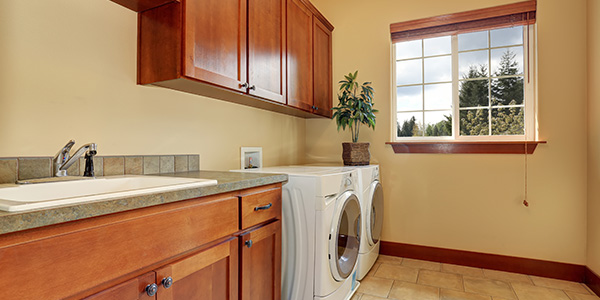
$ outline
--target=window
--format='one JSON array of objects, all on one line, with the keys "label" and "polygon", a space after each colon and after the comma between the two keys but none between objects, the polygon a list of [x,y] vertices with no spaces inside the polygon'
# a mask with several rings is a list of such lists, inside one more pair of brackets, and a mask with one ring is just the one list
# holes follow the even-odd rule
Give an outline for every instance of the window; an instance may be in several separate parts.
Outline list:
[{"label": "window", "polygon": [[[535,1],[528,1],[473,12],[462,13],[436,18],[392,24],[393,60],[395,91],[393,133],[395,141],[405,142],[416,141],[530,141],[535,139],[535,74],[533,64],[535,60],[534,26],[530,26],[535,19]],[[478,15],[492,16],[485,19],[476,19]],[[440,25],[440,20],[448,23]],[[493,11],[486,14],[480,11]]]}]

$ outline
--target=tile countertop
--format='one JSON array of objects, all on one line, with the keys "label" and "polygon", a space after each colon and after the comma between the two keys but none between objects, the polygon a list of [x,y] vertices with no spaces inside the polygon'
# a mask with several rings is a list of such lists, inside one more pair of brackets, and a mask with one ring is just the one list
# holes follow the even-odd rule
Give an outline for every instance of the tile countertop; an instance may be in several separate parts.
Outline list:
[{"label": "tile countertop", "polygon": [[3,234],[45,226],[124,211],[211,195],[287,181],[287,175],[281,174],[252,173],[215,171],[197,171],[166,174],[157,174],[152,176],[166,176],[195,178],[214,179],[218,181],[217,185],[144,195],[72,205],[66,205],[49,208],[18,212],[6,212],[0,211],[0,234]]}]

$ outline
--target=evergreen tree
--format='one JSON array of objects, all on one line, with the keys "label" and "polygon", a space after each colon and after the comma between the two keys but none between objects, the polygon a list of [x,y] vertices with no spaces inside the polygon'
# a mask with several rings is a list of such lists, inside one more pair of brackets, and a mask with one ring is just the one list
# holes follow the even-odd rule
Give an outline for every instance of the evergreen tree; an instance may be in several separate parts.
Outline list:
[{"label": "evergreen tree", "polygon": [[405,120],[401,126],[398,122],[397,132],[397,136],[400,137],[408,137],[413,136],[413,130],[416,125],[416,119],[413,115],[409,120]]},{"label": "evergreen tree", "polygon": [[451,136],[452,134],[452,116],[450,115],[443,115],[446,119],[439,122],[435,124],[429,124],[426,129],[425,132],[425,136]]},{"label": "evergreen tree", "polygon": [[[503,108],[495,109],[492,112],[492,135],[520,135],[524,134],[524,109],[521,107],[511,107],[507,108]],[[514,100],[509,103],[509,105],[516,105]]]},{"label": "evergreen tree", "polygon": [[488,114],[487,109],[479,109],[477,110],[468,110],[460,111],[460,135],[489,135],[489,129]]},{"label": "evergreen tree", "polygon": [[[467,80],[462,82],[459,94],[459,103],[460,107],[467,107],[488,106],[488,95],[489,89],[488,80]],[[462,79],[470,79],[486,77],[488,73],[486,65],[480,65],[479,67],[471,65],[468,72]]]},{"label": "evergreen tree", "polygon": [[[524,93],[523,88],[524,83],[522,77],[509,77],[494,79],[491,86],[492,105],[508,105],[514,101],[514,104],[523,104]],[[508,49],[504,53],[501,58],[499,67],[494,74],[496,76],[506,76],[517,75],[519,74],[518,63],[515,59],[517,55]]]}]

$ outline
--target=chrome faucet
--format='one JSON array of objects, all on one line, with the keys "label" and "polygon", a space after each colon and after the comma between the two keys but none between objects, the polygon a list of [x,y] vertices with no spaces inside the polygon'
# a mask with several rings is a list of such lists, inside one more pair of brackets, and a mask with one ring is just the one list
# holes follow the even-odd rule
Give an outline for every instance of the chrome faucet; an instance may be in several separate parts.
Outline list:
[{"label": "chrome faucet", "polygon": [[88,177],[94,177],[93,158],[97,153],[97,145],[94,143],[89,143],[82,146],[71,156],[70,153],[71,149],[75,143],[75,140],[71,140],[53,157],[53,170],[54,176],[59,177],[67,176],[67,169],[71,166],[84,154],[85,162],[85,170],[83,176]]}]

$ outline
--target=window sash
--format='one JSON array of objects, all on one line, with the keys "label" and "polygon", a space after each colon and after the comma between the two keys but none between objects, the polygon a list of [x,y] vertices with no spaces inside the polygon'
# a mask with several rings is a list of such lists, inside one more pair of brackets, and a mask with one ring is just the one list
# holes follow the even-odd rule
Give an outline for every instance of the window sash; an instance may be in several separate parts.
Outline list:
[{"label": "window sash", "polygon": [[[465,109],[459,108],[459,83],[460,81],[458,69],[458,37],[455,33],[451,38],[452,52],[452,117],[453,123],[452,136],[423,136],[401,137],[397,136],[398,117],[397,102],[396,65],[396,55],[395,42],[392,46],[392,55],[393,59],[392,68],[392,92],[394,96],[392,115],[392,140],[401,142],[436,141],[514,141],[534,140],[537,139],[537,130],[535,120],[537,100],[536,97],[537,85],[535,73],[535,68],[537,60],[535,46],[536,33],[535,24],[531,26],[523,26],[523,44],[524,52],[523,59],[524,95],[524,100],[522,105],[515,105],[524,109],[524,125],[525,135],[491,135],[491,108],[495,107],[491,105],[482,108],[488,108],[489,135],[471,136],[460,136],[460,111]],[[423,109],[417,111],[423,113],[428,111],[423,104]],[[413,86],[424,86],[427,85],[423,82]],[[423,123],[423,130],[425,130],[425,123]],[[490,72],[490,78],[494,78]],[[507,108],[512,106],[501,106]],[[424,59],[423,55],[420,59]]]}]

